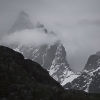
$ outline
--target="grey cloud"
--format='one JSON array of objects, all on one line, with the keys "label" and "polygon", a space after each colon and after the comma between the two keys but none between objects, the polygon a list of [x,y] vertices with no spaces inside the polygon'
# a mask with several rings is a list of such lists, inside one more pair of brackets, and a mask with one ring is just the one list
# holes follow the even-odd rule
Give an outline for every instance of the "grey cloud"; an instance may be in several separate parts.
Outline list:
[{"label": "grey cloud", "polygon": [[35,28],[35,29],[28,30],[30,29],[28,29],[16,32],[15,32],[11,34],[7,34],[2,37],[0,41],[1,44],[9,45],[10,44],[20,44],[26,46],[31,45],[35,45],[40,46],[46,44],[50,44],[51,45],[55,43],[57,40],[58,42],[58,38],[52,35],[51,35],[44,33],[45,32],[39,29]]}]

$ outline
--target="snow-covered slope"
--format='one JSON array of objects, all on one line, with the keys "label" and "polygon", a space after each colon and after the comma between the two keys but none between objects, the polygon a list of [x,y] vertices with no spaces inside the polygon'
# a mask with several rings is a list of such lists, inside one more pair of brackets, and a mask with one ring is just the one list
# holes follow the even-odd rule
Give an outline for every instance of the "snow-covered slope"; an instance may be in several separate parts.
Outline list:
[{"label": "snow-covered slope", "polygon": [[93,55],[90,56],[82,73],[82,74],[71,82],[68,83],[64,85],[64,87],[69,89],[84,90],[86,92],[96,93],[100,93],[100,54],[99,56],[100,52],[99,51],[99,54],[97,53]]},{"label": "snow-covered slope", "polygon": [[81,75],[79,74],[75,74],[74,72],[70,71],[68,71],[66,77],[62,83],[60,84],[63,86],[67,83],[71,82],[75,79]]},{"label": "snow-covered slope", "polygon": [[64,48],[62,44],[61,43],[57,43],[53,45],[46,45],[38,47],[30,46],[26,47],[25,45],[25,47],[21,45],[17,46],[19,47],[14,48],[15,51],[21,52],[24,56],[26,58],[31,59],[37,62],[43,66],[43,68],[47,69],[49,72],[49,73],[56,81],[61,82],[65,79],[66,75],[65,73],[69,70],[68,68],[69,66],[67,61],[66,60],[66,53]]},{"label": "snow-covered slope", "polygon": [[[60,40],[59,39],[53,44],[49,44],[45,45],[47,44],[41,46],[35,45],[31,44],[33,45],[24,46],[20,44],[18,45],[13,45],[15,44],[8,46],[10,47],[14,49],[14,50],[19,52],[23,54],[25,58],[31,59],[37,62],[47,70],[48,70],[50,75],[57,81],[61,83],[64,81],[65,84],[65,79],[68,78],[69,72],[72,73],[70,76],[75,74],[73,73],[75,72],[69,68],[69,65],[66,59],[66,52],[64,47]],[[13,32],[20,31],[26,29],[34,29],[33,25],[29,19],[28,13],[27,15],[24,11],[20,12],[18,19],[16,20],[14,25],[11,28],[8,33],[12,34]],[[48,32],[47,30],[42,23],[38,22],[35,28],[41,30],[43,30],[42,34],[46,34],[50,36],[52,35],[52,37],[57,37],[58,39],[56,32],[55,34],[52,30],[52,32]],[[67,81],[66,82],[67,84]]]}]

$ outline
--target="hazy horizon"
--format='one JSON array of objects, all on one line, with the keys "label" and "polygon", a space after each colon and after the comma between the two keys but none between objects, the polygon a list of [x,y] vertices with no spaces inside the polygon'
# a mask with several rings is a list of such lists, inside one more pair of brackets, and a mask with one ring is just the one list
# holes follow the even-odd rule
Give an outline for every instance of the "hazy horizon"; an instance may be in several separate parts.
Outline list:
[{"label": "hazy horizon", "polygon": [[[61,0],[63,1],[59,0],[0,0],[0,37],[4,36],[14,23],[20,11],[25,11],[29,16],[34,26],[36,26],[37,22],[42,22],[49,32],[52,31],[53,31],[58,34],[62,43],[66,49],[67,55],[67,59],[70,65],[70,67],[78,71],[82,70],[84,67],[90,55],[94,54],[98,51],[100,51],[100,45],[99,47],[100,39],[100,0]],[[23,39],[24,37],[22,33]],[[36,37],[38,36],[40,35],[36,35]],[[47,37],[47,39],[46,42],[48,39]],[[40,42],[42,41],[37,41]]]}]

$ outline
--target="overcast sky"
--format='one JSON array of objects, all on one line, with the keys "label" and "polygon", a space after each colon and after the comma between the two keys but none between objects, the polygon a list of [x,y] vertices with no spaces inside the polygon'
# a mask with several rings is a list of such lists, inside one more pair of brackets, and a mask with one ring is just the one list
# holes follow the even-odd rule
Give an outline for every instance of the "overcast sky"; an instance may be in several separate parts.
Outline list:
[{"label": "overcast sky", "polygon": [[24,11],[29,14],[30,18],[35,26],[38,21],[44,24],[46,28],[50,31],[52,31],[52,30],[58,34],[60,38],[66,49],[67,55],[67,59],[70,65],[70,67],[76,70],[82,70],[84,67],[87,61],[88,57],[92,54],[96,53],[96,51],[100,51],[100,0],[0,0],[0,37],[4,34],[5,34],[7,30],[11,27],[16,19],[19,12],[23,10]]}]

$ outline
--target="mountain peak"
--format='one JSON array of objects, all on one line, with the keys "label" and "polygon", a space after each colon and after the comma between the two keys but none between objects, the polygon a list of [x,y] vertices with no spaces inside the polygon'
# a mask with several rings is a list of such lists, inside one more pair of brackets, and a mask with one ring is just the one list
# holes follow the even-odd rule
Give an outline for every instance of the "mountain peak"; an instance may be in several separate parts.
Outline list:
[{"label": "mountain peak", "polygon": [[99,66],[99,61],[98,63],[99,59],[99,58],[97,54],[93,54],[95,55],[91,55],[88,60],[85,66],[84,70],[91,71],[97,69]]},{"label": "mountain peak", "polygon": [[99,58],[100,56],[100,51],[97,51],[96,54]]},{"label": "mountain peak", "polygon": [[47,29],[46,29],[42,23],[38,22],[36,26],[36,27],[41,29],[46,33],[48,33]]},{"label": "mountain peak", "polygon": [[25,20],[29,20],[29,17],[27,13],[23,11],[20,11],[18,15],[18,18],[16,19],[24,18]]},{"label": "mountain peak", "polygon": [[23,11],[22,11],[20,12],[19,13],[19,14],[17,18],[17,19],[14,24],[8,32],[9,33],[13,33],[13,32],[22,30],[27,29],[33,29],[33,24],[30,20],[28,14]]},{"label": "mountain peak", "polygon": [[44,25],[42,23],[38,22],[37,25],[38,28],[44,28]]},{"label": "mountain peak", "polygon": [[23,11],[20,11],[19,14],[20,15],[28,16],[28,14]]},{"label": "mountain peak", "polygon": [[49,33],[54,36],[57,36],[57,34],[52,31]]}]

